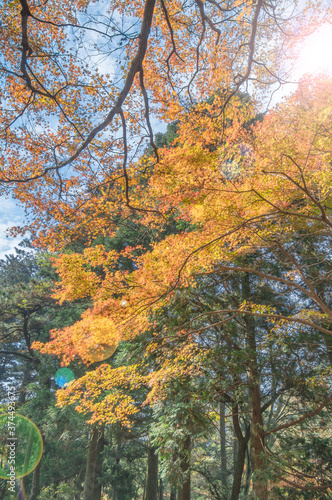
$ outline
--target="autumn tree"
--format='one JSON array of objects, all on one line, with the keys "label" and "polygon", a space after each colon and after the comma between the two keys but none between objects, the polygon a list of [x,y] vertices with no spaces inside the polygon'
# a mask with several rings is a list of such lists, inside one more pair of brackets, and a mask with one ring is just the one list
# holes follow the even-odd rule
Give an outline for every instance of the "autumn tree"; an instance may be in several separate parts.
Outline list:
[{"label": "autumn tree", "polygon": [[[329,201],[330,168],[329,131],[330,82],[309,82],[301,86],[295,95],[253,128],[248,126],[254,114],[251,103],[238,98],[238,109],[234,105],[227,115],[227,137],[220,138],[221,122],[226,118],[215,113],[220,107],[220,99],[203,103],[200,108],[204,117],[200,129],[196,127],[195,113],[189,114],[178,130],[178,147],[163,150],[159,164],[155,166],[147,188],[142,190],[141,203],[154,200],[164,218],[176,217],[183,222],[184,231],[158,239],[143,253],[129,246],[117,253],[98,244],[80,254],[61,255],[57,262],[62,282],[58,295],[61,301],[92,295],[94,304],[78,324],[56,333],[52,342],[43,350],[65,356],[68,361],[77,355],[89,362],[89,347],[77,341],[95,332],[92,342],[116,342],[119,338],[130,340],[150,329],[156,331],[156,315],[166,307],[171,313],[173,301],[181,300],[184,290],[197,287],[198,278],[225,273],[240,281],[237,300],[212,311],[203,311],[198,317],[210,319],[208,328],[238,320],[243,322],[243,338],[247,368],[247,381],[250,421],[250,442],[252,463],[255,474],[254,490],[257,498],[268,498],[265,466],[265,437],[319,414],[332,400],[319,377],[315,379],[321,388],[321,395],[312,408],[299,417],[271,428],[262,417],[265,402],[261,400],[260,377],[261,365],[257,360],[257,329],[263,320],[275,325],[269,329],[279,338],[292,338],[295,326],[314,339],[319,331],[323,343],[331,334],[329,324],[331,313],[329,299],[325,293],[328,289],[330,266],[326,251],[330,236]],[[179,348],[172,344],[171,357],[164,349],[160,369],[146,376],[138,367],[101,368],[66,391],[70,401],[76,402],[86,393],[79,406],[89,408],[99,392],[92,382],[93,377],[105,388],[112,388],[112,392],[95,412],[95,419],[117,419],[136,411],[133,400],[122,394],[124,386],[131,391],[141,383],[151,387],[149,401],[157,401],[165,380],[175,378],[184,358],[191,361],[181,369],[184,376],[194,369],[204,373],[204,360],[189,339]],[[282,310],[274,301],[267,302],[252,293],[251,286],[256,281],[268,284],[272,294],[286,297],[290,307]],[[130,272],[118,266],[118,261],[129,256],[134,264]],[[149,213],[140,219],[143,225],[156,227],[155,217]],[[178,324],[178,333],[186,335],[188,326]],[[87,382],[91,394],[81,391]],[[149,353],[155,347],[153,342],[148,348]],[[329,343],[322,352],[329,353]],[[161,338],[168,336],[166,327]]]},{"label": "autumn tree", "polygon": [[[314,338],[318,331],[330,353],[330,262],[327,250],[330,240],[330,183],[331,81],[303,82],[296,94],[266,117],[262,123],[251,126],[260,106],[242,98],[239,92],[250,81],[257,93],[271,84],[284,82],[287,75],[281,71],[282,56],[293,49],[293,35],[301,36],[330,16],[330,5],[313,1],[304,6],[290,0],[283,3],[195,1],[191,3],[174,1],[110,2],[104,12],[99,4],[85,1],[36,3],[22,0],[4,3],[0,43],[6,58],[0,61],[2,84],[0,177],[3,193],[12,192],[26,207],[30,216],[29,228],[38,243],[56,250],[67,248],[76,240],[83,241],[82,250],[60,254],[55,260],[61,280],[56,296],[62,304],[90,297],[93,304],[74,325],[57,327],[48,346],[34,345],[43,352],[57,354],[65,365],[78,358],[89,365],[115,349],[120,341],[130,341],[148,331],[154,332],[156,315],[164,309],[171,315],[170,305],[188,290],[197,287],[199,277],[226,273],[240,281],[238,301],[200,312],[211,330],[219,323],[242,322],[246,375],[252,464],[255,469],[254,493],[258,499],[268,498],[264,459],[268,434],[288,427],[289,421],[270,429],[264,422],[260,383],[260,365],[256,345],[260,322],[270,321],[277,338],[290,337],[294,325]],[[102,421],[106,426],[120,420],[127,425],[139,409],[135,396],[142,386],[150,390],[146,402],[157,403],[164,383],[178,376],[176,367],[181,367],[183,377],[204,373],[205,360],[198,343],[189,338],[181,345],[172,344],[171,362],[165,349],[158,369],[144,370],[144,364],[98,365],[60,394],[59,400],[75,403],[80,410],[90,413],[90,422]],[[153,237],[110,249],[102,238],[115,237],[120,226],[134,215],[137,224]],[[172,148],[157,149],[152,126],[153,120],[177,121],[177,136]],[[257,296],[253,301],[251,287],[259,279],[289,300],[291,307],[285,311]],[[305,417],[322,411],[332,399],[321,387],[320,397]],[[190,327],[178,324],[176,335],[186,335]],[[166,231],[169,220],[177,221],[177,232]],[[247,433],[236,427],[244,450]],[[155,344],[150,341],[143,351],[151,355]],[[162,337],[167,342],[167,321]],[[155,156],[145,148],[149,142]],[[265,267],[268,259],[274,266]]]},{"label": "autumn tree", "polygon": [[[138,157],[149,142],[155,153],[155,162],[159,160],[152,127],[155,119],[166,121],[183,120],[189,111],[222,88],[219,113],[223,117],[237,91],[249,82],[259,91],[287,81],[287,72],[281,63],[292,54],[294,43],[330,17],[330,2],[310,0],[306,6],[292,0],[280,3],[262,1],[196,1],[191,2],[150,0],[130,2],[110,0],[108,4],[78,0],[69,3],[56,1],[44,3],[22,0],[11,2],[7,0],[2,9],[0,49],[6,56],[1,61],[2,98],[1,119],[1,179],[2,193],[13,193],[28,209],[31,219],[26,227],[45,244],[58,246],[71,240],[75,229],[85,224],[85,233],[91,237],[112,232],[114,215],[123,208],[140,209],[136,201],[136,172],[143,179],[146,171],[136,166]],[[196,108],[196,120],[205,122],[204,111]]]}]

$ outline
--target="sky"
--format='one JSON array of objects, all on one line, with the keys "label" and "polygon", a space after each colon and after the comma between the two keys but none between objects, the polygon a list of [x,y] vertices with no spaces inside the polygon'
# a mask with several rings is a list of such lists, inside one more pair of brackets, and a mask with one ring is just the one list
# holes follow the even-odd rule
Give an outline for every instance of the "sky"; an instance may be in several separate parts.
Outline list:
[{"label": "sky", "polygon": [[[294,69],[294,80],[298,80],[303,74],[308,73],[315,74],[325,72],[332,74],[332,25],[326,23],[322,28],[306,39],[300,51],[300,55],[297,63]],[[13,253],[15,246],[19,246],[20,238],[11,238],[6,233],[7,228],[22,223],[24,216],[24,210],[16,205],[15,200],[0,197],[0,258],[3,258],[5,254]],[[280,99],[295,90],[294,84],[285,87],[277,94]]]},{"label": "sky", "polygon": [[14,253],[14,247],[18,245],[22,238],[10,238],[6,236],[7,229],[16,225],[20,225],[23,221],[24,217],[24,210],[18,207],[14,199],[7,199],[3,197],[0,197],[0,258],[2,259],[6,253],[7,254]]},{"label": "sky", "polygon": [[328,72],[332,75],[332,53],[331,49],[332,45],[332,24],[325,24],[319,30],[306,39],[300,52],[300,56],[295,69],[295,75],[300,76],[307,72],[312,73]]}]

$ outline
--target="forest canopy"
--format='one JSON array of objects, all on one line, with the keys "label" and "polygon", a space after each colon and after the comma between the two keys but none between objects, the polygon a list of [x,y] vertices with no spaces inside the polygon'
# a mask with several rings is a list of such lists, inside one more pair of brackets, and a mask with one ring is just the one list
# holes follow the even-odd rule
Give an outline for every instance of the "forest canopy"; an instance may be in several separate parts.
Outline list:
[{"label": "forest canopy", "polygon": [[[11,234],[30,233],[38,253],[19,251],[2,263],[0,277],[3,281],[1,327],[4,388],[12,371],[21,386],[18,408],[44,430],[45,457],[24,484],[32,500],[39,498],[132,499],[156,500],[167,494],[171,500],[185,500],[205,498],[228,499],[328,498],[331,493],[331,416],[332,306],[331,302],[332,156],[332,78],[328,75],[302,77],[295,92],[270,110],[265,106],[276,89],[289,81],[290,64],[300,41],[332,16],[329,1],[191,1],[29,2],[24,0],[3,3],[0,37],[1,106],[0,161],[1,194],[12,195],[27,208],[27,222]],[[68,480],[63,473],[69,462],[55,443],[58,431],[68,446],[68,435],[77,436]],[[52,372],[61,365],[73,370],[76,379],[56,392]],[[61,459],[55,474],[48,472],[52,446]],[[82,470],[84,441],[88,441],[85,478]],[[146,479],[140,476],[147,460]]]}]

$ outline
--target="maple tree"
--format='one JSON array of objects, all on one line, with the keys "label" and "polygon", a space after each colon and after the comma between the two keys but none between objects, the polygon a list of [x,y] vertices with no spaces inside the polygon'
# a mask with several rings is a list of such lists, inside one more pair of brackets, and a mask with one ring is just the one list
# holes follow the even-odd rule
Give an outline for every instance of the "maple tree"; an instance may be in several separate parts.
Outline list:
[{"label": "maple tree", "polygon": [[[292,55],[294,42],[330,17],[330,3],[312,0],[303,5],[295,0],[282,2],[196,0],[192,2],[150,0],[130,2],[112,0],[106,4],[81,0],[71,2],[51,1],[6,0],[2,8],[1,51],[5,55],[0,62],[2,84],[0,180],[2,193],[14,192],[16,198],[22,201],[35,219],[27,228],[43,240],[49,234],[48,243],[59,245],[69,240],[74,228],[84,221],[86,233],[93,237],[104,231],[109,233],[113,217],[120,205],[139,208],[129,189],[133,183],[132,170],[141,147],[146,147],[146,138],[153,147],[157,162],[159,157],[154,143],[152,125],[154,118],[169,121],[182,118],[199,102],[206,99],[219,89],[224,89],[220,111],[221,115],[240,87],[250,81],[257,89],[287,80],[287,72],[281,68],[282,59]],[[97,214],[101,212],[108,213],[107,221]]]},{"label": "maple tree", "polygon": [[[56,262],[62,282],[57,295],[61,302],[91,295],[96,306],[83,315],[82,320],[68,330],[73,339],[84,331],[103,333],[107,329],[108,339],[131,338],[150,327],[151,311],[161,309],[177,286],[191,286],[196,276],[218,271],[248,272],[275,283],[312,301],[314,306],[307,310],[299,301],[299,310],[290,317],[275,316],[272,310],[255,309],[255,304],[243,303],[239,311],[295,323],[315,328],[328,336],[331,330],[323,323],[332,317],[328,296],[324,297],[319,289],[328,275],[328,263],[324,244],[314,246],[315,256],[325,257],[322,272],[315,276],[315,284],[311,283],[310,272],[302,261],[301,250],[292,251],[292,237],[302,233],[303,246],[308,234],[315,234],[316,242],[328,241],[331,224],[329,216],[329,187],[331,180],[329,143],[330,125],[329,105],[331,83],[319,83],[298,91],[288,104],[269,114],[262,124],[256,125],[254,135],[242,125],[247,119],[240,101],[241,122],[236,115],[229,115],[233,125],[228,128],[228,141],[211,151],[205,144],[212,142],[210,129],[206,131],[209,141],[201,128],[194,134],[195,121],[186,120],[178,138],[179,147],[164,150],[162,160],[149,181],[149,187],[140,200],[142,206],[149,199],[160,205],[158,209],[167,219],[173,211],[176,217],[191,222],[186,231],[166,236],[158,240],[158,233],[150,251],[141,251],[139,246],[109,251],[102,245],[96,245],[78,253],[61,254]],[[232,260],[258,250],[271,253],[277,265],[281,261],[289,269],[281,275],[259,271],[260,258],[251,266],[235,265]],[[119,259],[132,258],[134,272],[117,267]],[[215,125],[215,138],[219,137],[219,123],[207,117],[206,129]],[[155,227],[156,221],[148,214],[139,222]],[[235,177],[228,178],[229,165],[238,172]],[[299,249],[301,238],[293,241]],[[291,135],[289,127],[297,131]],[[283,118],[285,129],[280,125]]]},{"label": "maple tree", "polygon": [[[204,372],[206,359],[193,337],[197,329],[191,325],[200,317],[209,320],[207,328],[224,325],[236,318],[243,318],[245,323],[245,340],[250,359],[248,378],[252,459],[256,475],[254,487],[257,498],[268,498],[268,485],[265,477],[264,439],[271,434],[290,427],[321,412],[331,402],[331,396],[323,390],[315,406],[300,417],[268,429],[263,422],[261,397],[259,389],[255,333],[257,319],[271,322],[271,333],[281,338],[290,334],[294,326],[309,334],[311,330],[321,332],[323,341],[331,335],[330,324],[329,280],[330,264],[327,253],[331,224],[329,213],[331,175],[330,166],[330,124],[331,81],[306,81],[289,100],[252,128],[246,125],[253,117],[252,105],[240,99],[228,113],[227,141],[220,138],[220,119],[211,110],[220,106],[217,96],[212,103],[203,103],[202,107],[209,111],[200,129],[196,129],[192,113],[179,127],[178,147],[163,150],[140,200],[141,206],[153,199],[164,217],[178,217],[188,229],[177,234],[170,234],[158,239],[143,252],[140,246],[108,251],[99,244],[78,253],[63,254],[56,260],[61,281],[57,297],[62,301],[91,295],[95,305],[83,314],[81,321],[54,334],[54,339],[46,346],[36,345],[41,351],[61,355],[66,363],[78,355],[86,362],[93,362],[89,345],[116,344],[120,339],[129,340],[149,330],[156,331],[156,315],[165,308],[171,308],[174,301],[180,300],[185,289],[195,288],[200,277],[223,273],[233,276],[254,276],[288,298],[292,306],[289,312],[281,312],[271,303],[258,302],[253,299],[249,283],[242,280],[242,298],[234,305],[203,313],[180,324],[174,334],[186,340],[178,345],[173,342],[170,352],[166,332],[160,334],[165,343],[158,356],[158,367],[148,374],[138,365],[116,368],[104,364],[73,384],[60,394],[61,401],[75,402],[82,411],[94,411],[92,419],[110,422],[119,419],[129,424],[128,415],[139,411],[128,391],[143,384],[151,389],[146,401],[152,404],[163,398],[164,389],[180,372],[182,377],[199,377]],[[145,348],[147,353],[159,352],[158,332]],[[141,217],[142,226],[156,227],[155,215],[148,214]],[[133,260],[132,270],[126,270],[118,264],[125,257]],[[101,387],[107,394],[101,402],[99,398]],[[325,387],[319,375],[316,386]],[[268,257],[271,269],[263,265]]]},{"label": "maple tree", "polygon": [[[38,3],[22,0],[4,3],[0,45],[5,56],[0,62],[2,84],[0,178],[2,193],[13,192],[30,214],[29,228],[38,243],[57,251],[66,250],[54,259],[61,279],[56,298],[62,302],[91,297],[93,304],[74,325],[54,330],[47,346],[35,342],[34,348],[60,356],[65,365],[77,358],[88,364],[107,360],[121,341],[131,341],[151,331],[151,337],[142,348],[142,356],[153,356],[157,362],[148,368],[144,361],[117,366],[110,362],[99,365],[59,393],[59,403],[73,403],[90,417],[90,423],[129,424],[140,407],[135,398],[142,385],[148,390],[144,405],[164,400],[167,387],[179,377],[200,378],[205,373],[206,357],[195,337],[195,332],[243,321],[242,331],[247,368],[251,456],[255,474],[254,491],[257,498],[267,499],[268,489],[264,459],[266,437],[298,423],[298,418],[269,430],[264,423],[259,383],[259,356],[256,351],[257,323],[267,321],[272,335],[288,338],[296,327],[307,334],[319,332],[331,356],[330,260],[327,252],[331,231],[331,152],[330,148],[332,83],[329,79],[304,80],[291,98],[266,115],[261,123],[257,118],[260,106],[240,92],[248,82],[258,91],[287,79],[281,68],[283,54],[294,50],[294,35],[300,37],[331,16],[329,3],[311,1],[305,6],[295,1],[269,2],[196,0],[190,3],[177,1],[109,2],[108,6],[88,1]],[[224,274],[240,279],[241,299],[210,310],[192,311],[187,320],[173,326],[172,335],[183,342],[169,341],[167,322],[175,303],[197,288],[201,279]],[[256,279],[268,283],[275,293],[282,292],[293,307],[282,311],[274,302],[253,300],[251,288]],[[176,119],[176,139],[163,150],[154,138],[152,125],[155,118],[169,122]],[[316,415],[332,401],[318,375],[315,380],[321,391],[315,405],[303,418]],[[137,227],[137,238],[116,247],[108,245],[127,223]],[[246,444],[242,429],[237,427],[243,458]],[[82,244],[80,252],[72,248],[73,242]],[[158,332],[158,317],[165,326]],[[197,327],[200,318],[207,325]],[[229,402],[236,409],[237,398]]]}]

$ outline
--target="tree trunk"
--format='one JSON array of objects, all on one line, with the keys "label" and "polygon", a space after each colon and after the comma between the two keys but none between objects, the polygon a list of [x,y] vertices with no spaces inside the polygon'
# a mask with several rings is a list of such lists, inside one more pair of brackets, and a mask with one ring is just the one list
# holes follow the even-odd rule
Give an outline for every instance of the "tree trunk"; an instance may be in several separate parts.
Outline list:
[{"label": "tree trunk", "polygon": [[246,450],[250,435],[250,429],[247,429],[246,435],[243,436],[240,425],[239,420],[238,409],[238,405],[234,403],[232,410],[232,416],[234,431],[236,438],[234,441],[234,473],[232,489],[230,500],[238,500],[239,498],[241,488],[242,478],[244,467]]},{"label": "tree trunk", "polygon": [[40,492],[40,474],[41,462],[39,462],[39,463],[33,472],[31,489],[30,493],[29,500],[37,500]]},{"label": "tree trunk", "polygon": [[175,486],[171,486],[170,496],[170,500],[176,500],[176,490]]},{"label": "tree trunk", "polygon": [[158,457],[155,452],[155,448],[149,445],[148,452],[148,459],[147,470],[146,485],[145,492],[146,490],[145,500],[158,500]]},{"label": "tree trunk", "polygon": [[236,473],[238,458],[238,438],[236,434],[236,432],[234,432],[233,445],[233,474],[235,477]]},{"label": "tree trunk", "polygon": [[221,480],[223,485],[227,490],[227,467],[226,444],[226,436],[225,413],[225,404],[222,400],[220,403],[220,441],[221,463]]},{"label": "tree trunk", "polygon": [[244,490],[244,498],[248,498],[250,486],[251,471],[250,454],[248,449],[247,447],[246,460],[246,472]]},{"label": "tree trunk", "polygon": [[102,457],[104,445],[104,431],[102,427],[94,426],[91,431],[90,438],[87,460],[84,489],[83,500],[101,500],[101,484],[98,476],[100,475],[102,464]]},{"label": "tree trunk", "polygon": [[95,474],[95,484],[94,495],[93,500],[100,500],[102,491],[102,480],[101,482],[103,464],[105,439],[104,436],[104,427],[101,427],[97,446],[97,456]]},{"label": "tree trunk", "polygon": [[191,439],[188,435],[184,443],[181,464],[181,471],[185,478],[184,482],[180,488],[179,495],[179,500],[190,500],[191,479],[190,476],[190,461],[191,443]]},{"label": "tree trunk", "polygon": [[163,494],[164,490],[162,478],[160,478],[159,487],[159,500],[163,500]]},{"label": "tree trunk", "polygon": [[251,417],[251,447],[252,469],[255,474],[253,484],[255,499],[260,500],[267,500],[267,480],[264,476],[265,467],[264,452],[264,443],[263,424],[261,410],[259,389],[254,381],[254,375],[249,371],[248,375],[249,389],[249,395],[251,410],[250,409]]},{"label": "tree trunk", "polygon": [[26,400],[26,395],[27,385],[30,383],[31,379],[31,374],[32,368],[30,364],[31,363],[26,363],[23,370],[23,377],[19,392],[18,403],[19,406],[23,406],[25,404]]},{"label": "tree trunk", "polygon": [[[117,446],[116,466],[116,481],[113,483],[112,488],[113,488],[112,495],[112,500],[117,500],[118,496],[118,473],[120,461],[120,452],[121,444],[120,439],[118,439]],[[145,480],[144,482],[144,487],[143,496],[143,500],[145,500]]]},{"label": "tree trunk", "polygon": [[[268,496],[268,486],[265,472],[264,441],[264,434],[259,381],[259,375],[257,361],[257,356],[254,318],[247,313],[244,318],[246,327],[245,335],[246,337],[246,345],[248,353],[247,372],[248,391],[250,408],[250,441],[252,468],[254,473],[253,486],[254,496],[255,500],[267,500]],[[251,300],[249,275],[247,272],[242,281],[243,300]]]}]

